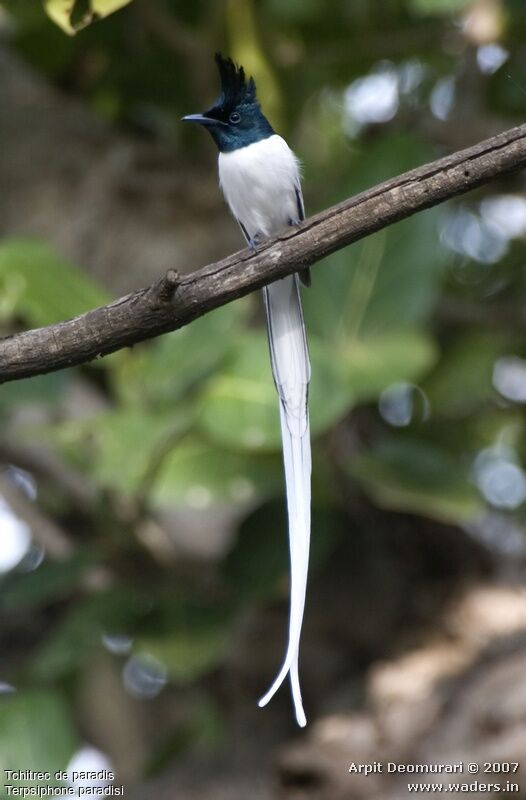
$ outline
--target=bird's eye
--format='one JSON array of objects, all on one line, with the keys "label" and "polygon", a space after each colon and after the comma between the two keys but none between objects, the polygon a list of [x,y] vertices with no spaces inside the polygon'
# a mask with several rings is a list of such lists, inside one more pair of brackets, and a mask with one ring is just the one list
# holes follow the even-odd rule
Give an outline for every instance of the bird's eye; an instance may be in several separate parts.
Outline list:
[{"label": "bird's eye", "polygon": [[233,124],[236,124],[240,122],[241,117],[239,113],[234,111],[230,114],[229,118],[229,122]]}]

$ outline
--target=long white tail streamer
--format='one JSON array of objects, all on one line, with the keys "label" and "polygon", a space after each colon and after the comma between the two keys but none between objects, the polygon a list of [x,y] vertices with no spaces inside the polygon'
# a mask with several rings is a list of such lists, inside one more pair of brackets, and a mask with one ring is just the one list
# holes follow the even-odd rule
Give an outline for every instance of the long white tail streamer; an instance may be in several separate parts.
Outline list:
[{"label": "long white tail streamer", "polygon": [[299,680],[298,666],[299,650],[307,583],[310,539],[311,467],[310,435],[308,409],[308,387],[310,379],[310,365],[297,274],[278,281],[263,289],[273,376],[280,399],[280,416],[287,497],[291,576],[289,629],[288,644],[282,666],[270,689],[259,701],[260,708],[269,702],[289,673],[296,718],[301,728],[306,725]]}]

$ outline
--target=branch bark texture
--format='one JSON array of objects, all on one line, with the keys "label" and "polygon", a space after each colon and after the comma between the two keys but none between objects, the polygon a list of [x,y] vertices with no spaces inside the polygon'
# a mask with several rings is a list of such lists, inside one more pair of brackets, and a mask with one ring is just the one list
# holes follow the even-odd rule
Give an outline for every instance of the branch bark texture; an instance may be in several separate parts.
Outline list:
[{"label": "branch bark texture", "polygon": [[508,173],[526,167],[526,124],[389,180],[307,219],[299,229],[291,229],[263,243],[255,255],[245,250],[180,277],[172,270],[154,284],[67,321],[0,339],[0,383],[36,375],[83,363],[185,325],[209,311],[287,275],[307,267],[334,252],[396,222]]}]

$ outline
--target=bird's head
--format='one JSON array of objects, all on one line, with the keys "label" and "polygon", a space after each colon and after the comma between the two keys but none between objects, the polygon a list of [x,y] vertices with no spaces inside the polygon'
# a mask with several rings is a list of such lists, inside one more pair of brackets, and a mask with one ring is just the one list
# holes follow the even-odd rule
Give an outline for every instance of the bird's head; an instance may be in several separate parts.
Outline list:
[{"label": "bird's head", "polygon": [[238,66],[229,58],[225,58],[218,53],[215,57],[221,80],[221,94],[212,107],[202,114],[194,114],[183,117],[184,121],[193,122],[203,125],[209,130],[220,151],[227,152],[235,150],[271,136],[274,132],[270,124],[261,111],[256,95],[256,85],[252,77],[247,80],[242,66]]}]

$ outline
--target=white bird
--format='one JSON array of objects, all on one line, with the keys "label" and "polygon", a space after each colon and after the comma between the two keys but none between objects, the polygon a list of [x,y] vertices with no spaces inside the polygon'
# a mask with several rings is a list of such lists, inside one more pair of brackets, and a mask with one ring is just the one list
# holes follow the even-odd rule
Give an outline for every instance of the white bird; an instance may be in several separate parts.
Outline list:
[{"label": "white bird", "polygon": [[[286,485],[291,572],[290,607],[288,646],[281,668],[270,688],[258,703],[266,706],[289,674],[297,723],[303,727],[306,723],[299,680],[298,658],[307,584],[311,518],[311,455],[308,404],[308,390],[310,379],[310,363],[297,274],[277,281],[263,289],[272,371],[280,402],[280,417]],[[227,203],[251,248],[255,249],[262,238],[275,234],[292,225],[299,225],[304,218],[299,162],[283,138],[276,134],[259,107],[254,79],[246,80],[243,68],[217,54],[216,59],[222,83],[221,95],[212,108],[203,114],[186,116],[185,120],[199,123],[207,127],[219,149],[219,181]],[[305,269],[300,278],[306,285],[310,284],[310,273]]]}]

